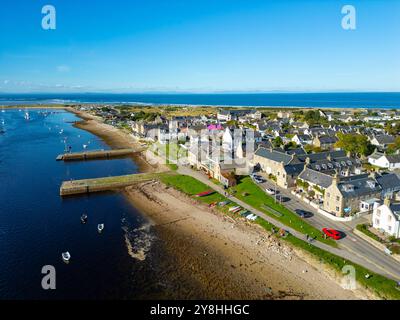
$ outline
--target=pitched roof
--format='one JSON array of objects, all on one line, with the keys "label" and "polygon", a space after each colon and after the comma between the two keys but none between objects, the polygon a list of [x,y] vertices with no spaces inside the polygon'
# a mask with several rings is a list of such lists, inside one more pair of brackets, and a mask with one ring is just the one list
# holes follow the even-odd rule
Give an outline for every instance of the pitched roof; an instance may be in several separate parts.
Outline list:
[{"label": "pitched roof", "polygon": [[275,149],[269,149],[261,147],[255,153],[255,155],[271,160],[277,162],[282,162],[286,165],[292,160],[292,156],[288,154],[274,150]]},{"label": "pitched roof", "polygon": [[390,144],[394,142],[395,140],[394,136],[382,134],[383,135],[379,135],[375,136],[375,138],[379,144]]},{"label": "pitched roof", "polygon": [[331,176],[318,171],[313,170],[309,168],[305,168],[303,172],[299,175],[299,178],[308,182],[319,186],[323,188],[325,188],[329,187],[332,183],[333,177]]},{"label": "pitched roof", "polygon": [[400,180],[399,176],[393,173],[389,173],[391,174],[383,174],[379,176],[378,175],[376,179],[383,189],[384,190],[391,190],[395,189],[400,190]]},{"label": "pitched roof", "polygon": [[381,193],[382,189],[381,185],[376,182],[374,178],[370,177],[366,174],[361,174],[363,175],[359,175],[342,178],[340,182],[338,183],[338,187],[343,197],[351,198],[356,197],[372,194]]}]

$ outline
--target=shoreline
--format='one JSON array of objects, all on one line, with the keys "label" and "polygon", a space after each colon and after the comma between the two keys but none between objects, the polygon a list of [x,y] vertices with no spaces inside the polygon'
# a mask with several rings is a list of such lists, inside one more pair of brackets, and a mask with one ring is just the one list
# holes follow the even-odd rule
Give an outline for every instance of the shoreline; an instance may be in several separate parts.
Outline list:
[{"label": "shoreline", "polygon": [[[340,278],[325,267],[314,262],[305,255],[301,255],[294,249],[275,238],[256,225],[249,223],[243,219],[238,221],[204,205],[172,188],[168,188],[160,182],[150,182],[127,188],[125,192],[134,206],[149,217],[154,228],[168,243],[166,250],[177,263],[178,273],[183,271],[197,286],[198,293],[190,297],[196,299],[259,299],[276,300],[293,299],[297,300],[336,299],[374,299],[370,294],[361,289],[353,291],[343,289],[339,284]],[[206,290],[208,295],[203,296]]]},{"label": "shoreline", "polygon": [[[148,219],[163,243],[163,248],[166,252],[165,260],[171,262],[177,269],[170,273],[171,279],[180,282],[184,277],[185,287],[190,288],[188,292],[183,289],[173,289],[176,295],[169,293],[165,298],[179,298],[178,292],[185,292],[185,296],[194,299],[321,299],[351,299],[372,298],[363,291],[352,292],[341,288],[334,274],[325,268],[317,270],[314,263],[309,262],[306,254],[302,255],[295,250],[273,238],[265,231],[243,223],[234,222],[229,218],[196,202],[178,191],[167,188],[159,181],[126,188],[123,193],[131,204]],[[84,120],[75,124],[79,128],[90,132],[100,137],[112,148],[131,147],[133,142],[127,134],[118,129],[100,122],[98,117],[67,107],[66,109]],[[146,254],[142,252],[134,252],[134,248],[128,246],[129,254],[145,261]],[[221,266],[222,272],[214,270],[216,265]],[[200,256],[197,252],[204,252]]]},{"label": "shoreline", "polygon": [[[349,299],[372,298],[364,292],[352,292],[342,289],[338,284],[334,274],[324,269],[318,270],[315,263],[308,262],[306,256],[270,237],[267,232],[258,230],[244,223],[237,224],[219,213],[210,210],[177,191],[167,189],[160,184],[155,188],[146,191],[146,184],[128,188],[123,193],[127,198],[144,216],[148,218],[162,241],[166,254],[166,261],[172,261],[172,268],[169,275],[172,287],[179,286],[161,298],[167,298],[213,299]],[[120,130],[101,122],[101,119],[69,107],[63,109],[76,115],[83,120],[74,125],[99,137],[112,148],[128,147],[135,143],[132,138]],[[143,156],[133,158],[141,171],[154,170],[154,167],[147,163]],[[141,259],[146,259],[140,252]],[[137,161],[143,160],[142,164]]]},{"label": "shoreline", "polygon": [[162,103],[155,103],[115,102],[75,102],[77,103],[53,104],[43,104],[43,105],[32,103],[33,104],[10,105],[0,105],[0,108],[9,109],[44,109],[49,108],[62,109],[71,108],[77,105],[83,106],[87,105],[94,106],[112,105],[116,106],[139,107],[169,107],[192,108],[214,108],[250,109],[255,108],[253,109],[284,110],[292,111],[297,109],[305,111],[321,109],[327,111],[331,110],[336,111],[342,110],[345,111],[376,110],[391,110],[400,108],[400,106],[356,106],[350,107],[346,106],[342,107],[318,106],[271,106],[265,105],[261,106],[247,105],[229,105],[207,104],[184,104]]},{"label": "shoreline", "polygon": [[[82,121],[74,122],[73,126],[91,133],[102,139],[109,147],[113,149],[132,148],[139,147],[139,144],[127,134],[118,129],[104,123],[102,123],[100,118],[92,115],[85,112],[76,110],[70,107],[64,107],[65,110],[74,114],[83,120]],[[141,152],[130,157],[138,167],[140,173],[154,172],[160,169],[160,166],[155,166],[149,163],[145,158],[144,154]]]}]

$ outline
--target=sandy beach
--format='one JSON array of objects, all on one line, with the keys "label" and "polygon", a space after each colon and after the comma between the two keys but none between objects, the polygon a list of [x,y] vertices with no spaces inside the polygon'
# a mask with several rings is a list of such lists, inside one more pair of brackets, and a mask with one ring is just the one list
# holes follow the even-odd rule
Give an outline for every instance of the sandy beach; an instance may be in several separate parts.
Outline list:
[{"label": "sandy beach", "polygon": [[[75,114],[83,120],[75,123],[74,126],[87,131],[101,138],[109,146],[114,149],[121,149],[126,148],[141,149],[140,144],[135,139],[124,132],[110,125],[103,123],[101,118],[92,115],[86,112],[80,111],[73,108],[67,107],[66,110]],[[139,172],[150,172],[167,170],[166,167],[154,162],[150,163],[146,158],[146,156],[142,153],[137,153],[131,157],[139,168]]]},{"label": "sandy beach", "polygon": [[[175,264],[173,274],[186,274],[186,295],[180,298],[197,299],[351,299],[369,299],[365,292],[344,290],[333,274],[308,262],[289,247],[257,226],[244,221],[235,221],[183,194],[158,182],[153,182],[127,188],[127,193],[135,207],[142,211],[151,221],[153,227],[166,245],[167,254],[172,257]],[[177,276],[176,281],[185,285]]]}]

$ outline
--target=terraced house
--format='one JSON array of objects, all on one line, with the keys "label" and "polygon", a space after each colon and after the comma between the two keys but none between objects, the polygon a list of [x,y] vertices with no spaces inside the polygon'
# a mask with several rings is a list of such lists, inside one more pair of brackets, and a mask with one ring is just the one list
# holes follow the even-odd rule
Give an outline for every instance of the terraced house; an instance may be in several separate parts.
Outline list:
[{"label": "terraced house", "polygon": [[[261,170],[276,177],[277,183],[280,187],[289,188],[294,187],[299,176],[306,168],[309,175],[311,181],[307,181],[316,184],[323,185],[318,182],[321,178],[324,182],[328,179],[324,176],[332,176],[338,171],[340,175],[347,176],[354,174],[359,174],[361,171],[361,162],[357,159],[352,158],[343,151],[332,151],[308,154],[302,149],[295,149],[287,151],[280,149],[272,149],[260,148],[255,152],[254,163],[259,165]],[[317,177],[314,179],[312,172],[314,172]],[[302,177],[306,180],[306,174]]]},{"label": "terraced house", "polygon": [[332,183],[325,191],[323,208],[326,211],[340,217],[347,216],[362,211],[361,205],[370,204],[380,199],[382,191],[382,186],[377,181],[375,175],[364,174],[345,177],[342,177],[336,174],[333,178]]}]

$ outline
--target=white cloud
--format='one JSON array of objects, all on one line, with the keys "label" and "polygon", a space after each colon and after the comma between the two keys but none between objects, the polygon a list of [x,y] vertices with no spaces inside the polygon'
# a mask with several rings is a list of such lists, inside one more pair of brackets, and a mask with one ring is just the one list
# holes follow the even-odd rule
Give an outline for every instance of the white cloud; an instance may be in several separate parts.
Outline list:
[{"label": "white cloud", "polygon": [[57,66],[57,71],[59,72],[66,73],[64,72],[68,72],[72,69],[69,66],[65,65],[61,65]]}]

